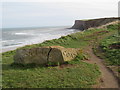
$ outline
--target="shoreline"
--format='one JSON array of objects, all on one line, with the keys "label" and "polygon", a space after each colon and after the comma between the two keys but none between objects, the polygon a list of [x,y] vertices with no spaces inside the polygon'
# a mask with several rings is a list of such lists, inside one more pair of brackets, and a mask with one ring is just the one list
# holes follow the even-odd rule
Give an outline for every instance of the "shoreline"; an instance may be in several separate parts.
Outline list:
[{"label": "shoreline", "polygon": [[[63,36],[71,35],[72,34],[78,32],[82,32],[79,30],[74,29],[74,32],[69,33],[65,35],[61,35],[56,37],[55,35],[54,38],[51,38],[43,40],[36,42],[29,44],[31,43],[18,45],[13,46],[9,46],[5,48],[2,48],[2,44],[1,46],[0,53],[2,53],[14,50],[18,48],[23,47],[27,45],[40,44],[48,40],[58,39],[62,37]],[[71,30],[71,29],[70,28],[70,30]]]},{"label": "shoreline", "polygon": [[[40,42],[29,44],[18,45],[14,46],[10,46],[6,48],[2,48],[2,47],[1,45],[0,53],[2,53],[15,50],[18,48],[23,47],[27,45],[40,44],[48,40],[58,39],[62,37],[63,36],[65,36],[73,34],[74,33],[71,33],[69,34],[60,36],[60,37],[48,39],[44,40],[41,42]],[[80,32],[82,31],[77,31]],[[75,33],[77,32],[73,32]]]},{"label": "shoreline", "polygon": [[[43,41],[50,40],[57,39],[63,36],[58,36],[60,37],[48,39],[44,40],[41,42],[34,43],[30,44],[26,44],[15,46],[11,46],[6,48],[2,48],[1,46],[0,53],[4,53],[5,52],[14,50],[20,47],[23,47],[27,45],[39,44],[45,42]],[[116,21],[112,21],[107,23],[104,25],[99,26],[97,27],[93,27],[94,28],[99,28],[97,29],[101,28],[106,27],[106,26],[118,23],[117,19]],[[77,33],[75,32],[73,32],[66,35],[62,35],[65,36],[70,35],[74,33]],[[74,29],[78,30],[79,29],[73,28],[66,28],[69,29]],[[79,31],[76,31],[79,32],[81,32],[80,28]],[[92,29],[92,26],[91,28],[87,28],[89,29]],[[82,32],[85,31],[84,29]],[[97,20],[97,19],[96,18],[96,20]],[[76,23],[75,22],[75,24],[76,24]],[[81,24],[80,23],[80,25],[81,25]],[[87,30],[87,29],[86,29],[86,30]]]},{"label": "shoreline", "polygon": [[21,46],[16,46],[18,47],[14,47],[4,48],[3,50],[3,47],[0,51],[0,53],[3,53],[9,51],[15,50],[20,47],[23,47]]}]

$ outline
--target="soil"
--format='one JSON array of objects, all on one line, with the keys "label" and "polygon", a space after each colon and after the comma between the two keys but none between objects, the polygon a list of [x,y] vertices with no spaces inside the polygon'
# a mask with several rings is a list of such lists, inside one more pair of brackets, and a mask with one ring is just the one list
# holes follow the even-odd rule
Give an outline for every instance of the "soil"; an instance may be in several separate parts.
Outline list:
[{"label": "soil", "polygon": [[[93,88],[114,88],[115,90],[115,88],[119,89],[120,87],[119,80],[118,79],[109,67],[106,66],[103,59],[95,55],[93,49],[95,46],[97,48],[99,45],[99,41],[104,39],[106,37],[111,35],[111,33],[107,33],[109,34],[102,35],[102,38],[101,36],[99,37],[94,41],[94,40],[90,42],[92,43],[88,44],[90,45],[84,48],[84,52],[88,54],[90,56],[89,60],[85,60],[85,62],[92,64],[97,64],[97,66],[98,66],[101,73],[101,76],[98,80],[99,84],[93,86]],[[93,43],[96,42],[98,43]]]},{"label": "soil", "polygon": [[114,43],[116,44],[112,44],[108,47],[111,49],[120,49],[120,43]]},{"label": "soil", "polygon": [[100,81],[99,79],[100,84],[93,87],[100,88],[119,88],[119,84],[117,79],[111,71],[104,65],[102,61],[103,61],[103,60],[97,57],[94,53],[92,49],[92,47],[88,47],[86,50],[86,52],[90,55],[90,59],[85,62],[87,62],[93,64],[97,64],[101,72],[101,76]]},{"label": "soil", "polygon": [[71,64],[63,64],[59,66],[60,69],[65,68],[73,67],[75,65]]}]

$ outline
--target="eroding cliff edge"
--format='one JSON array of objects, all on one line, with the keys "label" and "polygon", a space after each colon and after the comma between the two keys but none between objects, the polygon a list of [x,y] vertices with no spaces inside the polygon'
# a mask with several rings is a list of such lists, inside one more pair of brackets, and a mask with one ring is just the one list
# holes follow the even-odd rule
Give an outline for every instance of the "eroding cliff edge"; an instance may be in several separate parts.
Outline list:
[{"label": "eroding cliff edge", "polygon": [[78,29],[83,31],[84,30],[91,28],[95,28],[109,23],[114,22],[119,20],[119,18],[101,18],[99,19],[95,19],[89,20],[83,21],[85,20],[75,20],[75,24],[69,29]]}]

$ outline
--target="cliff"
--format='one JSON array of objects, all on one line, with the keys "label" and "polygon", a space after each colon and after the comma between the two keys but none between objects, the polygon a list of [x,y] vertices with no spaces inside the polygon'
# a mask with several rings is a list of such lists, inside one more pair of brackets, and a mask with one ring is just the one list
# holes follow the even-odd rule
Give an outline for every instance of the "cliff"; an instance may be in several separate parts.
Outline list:
[{"label": "cliff", "polygon": [[84,20],[75,20],[75,24],[71,27],[71,29],[75,29],[84,30],[89,28],[93,28],[101,26],[112,22],[117,21],[120,19],[118,18],[101,18],[99,19],[95,19],[83,21]]}]

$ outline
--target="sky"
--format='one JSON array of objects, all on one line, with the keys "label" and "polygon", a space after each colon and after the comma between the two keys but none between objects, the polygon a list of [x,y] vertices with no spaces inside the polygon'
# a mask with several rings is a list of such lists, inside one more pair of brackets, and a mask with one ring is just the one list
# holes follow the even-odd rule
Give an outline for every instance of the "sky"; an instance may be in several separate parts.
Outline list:
[{"label": "sky", "polygon": [[4,28],[10,28],[29,27],[36,27],[55,26],[66,26],[70,25],[71,26],[73,25],[75,20],[88,19],[100,18],[107,17],[117,17],[118,15],[118,2],[119,0],[81,0],[2,0],[0,3],[0,12],[3,14],[0,14],[0,20],[2,24],[1,26]]}]

